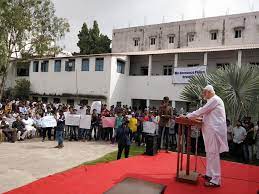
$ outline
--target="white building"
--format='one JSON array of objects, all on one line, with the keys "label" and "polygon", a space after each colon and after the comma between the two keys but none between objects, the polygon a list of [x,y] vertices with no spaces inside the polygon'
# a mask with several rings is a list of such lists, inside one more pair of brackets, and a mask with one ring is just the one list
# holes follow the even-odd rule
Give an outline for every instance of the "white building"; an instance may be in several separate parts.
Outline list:
[{"label": "white building", "polygon": [[172,74],[175,67],[181,67],[206,66],[208,73],[214,71],[219,67],[230,64],[235,64],[240,66],[249,63],[259,65],[259,12],[243,14],[208,18],[154,25],[135,27],[123,29],[117,29],[113,31],[112,49],[113,53],[107,54],[33,59],[29,64],[19,65],[13,68],[8,79],[8,86],[14,86],[14,80],[23,77],[29,79],[32,85],[33,97],[47,101],[61,101],[67,103],[80,103],[78,102],[90,103],[95,100],[101,100],[109,105],[115,105],[119,103],[131,106],[158,106],[161,100],[164,96],[168,96],[172,101],[172,105],[178,109],[182,107],[187,108],[186,103],[180,99],[179,95],[185,84],[174,84],[172,81]]}]

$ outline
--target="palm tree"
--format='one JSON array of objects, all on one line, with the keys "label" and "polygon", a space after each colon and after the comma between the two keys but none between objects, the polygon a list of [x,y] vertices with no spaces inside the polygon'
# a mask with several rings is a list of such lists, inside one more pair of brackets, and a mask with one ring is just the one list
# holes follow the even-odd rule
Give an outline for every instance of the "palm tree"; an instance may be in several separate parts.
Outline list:
[{"label": "palm tree", "polygon": [[209,83],[213,85],[215,89],[217,95],[221,97],[225,104],[226,110],[227,115],[233,124],[239,119],[243,117],[248,115],[252,115],[258,112],[255,99],[258,99],[259,93],[259,68],[251,65],[243,65],[239,67],[235,65],[231,65],[226,67],[218,69],[215,73],[210,74],[201,76],[201,75],[195,77],[191,79],[188,85],[186,86],[181,94],[181,98],[194,104],[198,101],[200,93],[206,84]]},{"label": "palm tree", "polygon": [[200,105],[202,100],[201,95],[203,89],[207,84],[208,86],[208,76],[205,74],[200,74],[191,78],[188,85],[186,85],[181,93],[180,98],[183,99],[183,100],[191,103],[190,105],[194,107],[198,106]]}]

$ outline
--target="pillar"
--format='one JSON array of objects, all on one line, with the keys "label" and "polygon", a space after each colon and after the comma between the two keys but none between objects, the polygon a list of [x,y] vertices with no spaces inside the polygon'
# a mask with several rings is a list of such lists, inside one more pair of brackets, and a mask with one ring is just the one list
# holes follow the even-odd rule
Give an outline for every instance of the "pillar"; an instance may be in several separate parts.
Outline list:
[{"label": "pillar", "polygon": [[174,68],[178,67],[178,53],[175,53],[174,58]]},{"label": "pillar", "polygon": [[149,55],[148,69],[148,76],[151,76],[152,70],[152,55]]},{"label": "pillar", "polygon": [[242,50],[238,50],[238,54],[237,65],[239,67],[241,67],[242,63]]},{"label": "pillar", "polygon": [[147,109],[149,109],[150,103],[150,99],[147,99],[146,101],[146,105]]},{"label": "pillar", "polygon": [[206,51],[204,54],[204,60],[203,65],[206,66],[208,65],[208,53]]}]

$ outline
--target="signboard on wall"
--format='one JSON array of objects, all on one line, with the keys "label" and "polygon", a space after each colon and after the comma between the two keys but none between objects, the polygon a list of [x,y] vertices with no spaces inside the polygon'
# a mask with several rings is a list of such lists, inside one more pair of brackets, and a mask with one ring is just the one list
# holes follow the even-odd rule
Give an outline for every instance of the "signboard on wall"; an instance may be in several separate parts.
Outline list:
[{"label": "signboard on wall", "polygon": [[173,83],[189,83],[189,81],[193,76],[201,74],[206,74],[206,72],[207,66],[197,66],[193,67],[184,67],[174,68],[173,79]]}]

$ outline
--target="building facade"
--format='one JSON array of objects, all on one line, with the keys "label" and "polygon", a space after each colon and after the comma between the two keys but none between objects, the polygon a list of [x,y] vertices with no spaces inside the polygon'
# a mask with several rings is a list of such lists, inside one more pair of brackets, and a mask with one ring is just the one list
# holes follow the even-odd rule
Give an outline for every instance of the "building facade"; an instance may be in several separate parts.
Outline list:
[{"label": "building facade", "polygon": [[208,18],[154,25],[144,26],[113,30],[112,49],[112,53],[100,55],[87,55],[66,57],[46,58],[34,59],[28,63],[14,67],[10,74],[9,85],[13,86],[14,80],[23,77],[30,80],[34,99],[46,101],[56,102],[60,101],[65,103],[74,104],[82,103],[86,104],[96,100],[100,100],[109,105],[114,105],[119,104],[139,107],[159,106],[161,100],[164,96],[168,96],[172,102],[173,107],[187,109],[187,103],[181,100],[180,93],[186,84],[177,84],[173,83],[172,75],[175,68],[182,67],[207,66],[207,72],[212,72],[220,67],[231,64],[235,64],[239,66],[249,64],[259,65],[259,12],[241,14]]}]

